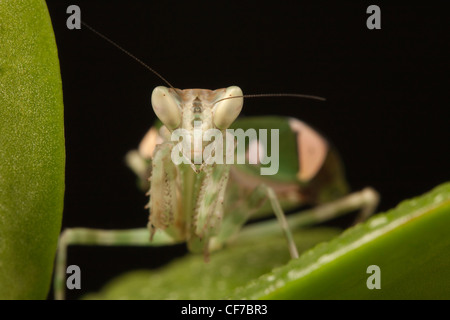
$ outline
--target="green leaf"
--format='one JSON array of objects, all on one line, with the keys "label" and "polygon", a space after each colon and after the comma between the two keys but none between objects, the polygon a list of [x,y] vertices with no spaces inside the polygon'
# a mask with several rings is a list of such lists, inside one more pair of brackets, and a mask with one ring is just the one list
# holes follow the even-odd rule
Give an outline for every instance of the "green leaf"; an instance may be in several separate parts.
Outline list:
[{"label": "green leaf", "polygon": [[[328,242],[322,243],[307,251],[298,259],[286,263],[289,259],[285,241],[282,236],[242,241],[235,245],[212,255],[209,263],[205,263],[202,256],[191,254],[155,271],[135,271],[119,277],[111,282],[99,293],[88,295],[87,299],[222,299],[227,297],[234,299],[437,299],[450,299],[450,236],[447,229],[450,224],[450,183],[447,183],[418,198],[402,202],[398,207],[384,214],[378,214],[368,221],[348,230]],[[335,230],[319,228],[308,230],[299,230],[295,235],[295,240],[301,252],[340,233]],[[366,282],[371,275],[367,273],[367,268],[372,265],[380,266],[381,273],[381,289],[368,290]]]},{"label": "green leaf", "polygon": [[[114,280],[99,293],[87,296],[88,299],[220,299],[232,293],[234,289],[243,285],[249,281],[266,273],[278,266],[284,265],[290,259],[286,241],[280,231],[280,236],[262,239],[257,239],[253,242],[246,241],[244,245],[237,245],[212,254],[209,262],[205,263],[203,255],[191,254],[177,260],[167,266],[154,271],[145,270],[128,273]],[[329,239],[341,232],[334,229],[324,229],[306,230],[296,235],[295,239],[300,251],[305,250],[318,243]]]},{"label": "green leaf", "polygon": [[0,299],[45,299],[49,290],[54,256],[61,224],[64,189],[64,168],[65,160],[64,143],[62,87],[56,45],[49,15],[44,1],[32,0],[1,0],[0,5]]},{"label": "green leaf", "polygon": [[[320,245],[304,254],[298,259],[252,282],[232,295],[232,299],[406,299],[450,299],[450,235],[449,231],[450,221],[450,183],[446,183],[418,198],[402,202],[398,207],[384,214],[379,214],[363,224],[351,229],[329,242]],[[369,265],[376,265],[380,267],[381,289],[368,289],[366,282],[370,274],[366,274]]]}]

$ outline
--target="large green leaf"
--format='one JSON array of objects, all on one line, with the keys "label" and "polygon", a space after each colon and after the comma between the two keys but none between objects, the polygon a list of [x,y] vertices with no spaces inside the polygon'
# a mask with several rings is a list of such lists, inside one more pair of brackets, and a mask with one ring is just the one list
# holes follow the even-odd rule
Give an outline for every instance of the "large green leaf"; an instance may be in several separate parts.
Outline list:
[{"label": "large green leaf", "polygon": [[[446,183],[420,197],[403,202],[396,208],[384,214],[379,214],[363,224],[349,230],[330,242],[321,245],[306,253],[296,260],[252,282],[244,288],[233,294],[231,298],[298,299],[450,299],[450,183]],[[377,265],[380,269],[381,289],[369,290],[366,284],[367,278],[372,274],[367,274],[367,268],[371,265]]]},{"label": "large green leaf", "polygon": [[[212,255],[210,263],[205,263],[200,255],[188,255],[159,270],[131,272],[112,281],[101,292],[87,297],[93,299],[218,299],[222,298],[245,299],[395,299],[450,298],[450,235],[448,231],[450,224],[450,183],[447,183],[418,198],[402,202],[398,207],[384,214],[378,214],[368,221],[346,231],[329,242],[324,242],[305,252],[300,258],[285,264],[289,259],[285,241],[281,236],[242,241],[234,246]],[[301,252],[306,249],[337,234],[336,230],[320,228],[295,232],[295,239]],[[380,266],[381,273],[381,289],[368,290],[366,283],[368,277],[367,268],[372,265]]]},{"label": "large green leaf", "polygon": [[45,299],[50,286],[53,263],[62,216],[64,187],[64,168],[65,156],[64,149],[63,106],[62,89],[56,45],[49,15],[44,0],[1,0],[0,5],[0,299]]},{"label": "large green leaf", "polygon": [[[93,294],[87,297],[93,299],[220,299],[232,293],[234,289],[243,285],[249,281],[270,271],[275,267],[283,265],[289,260],[289,253],[286,242],[281,233],[278,237],[270,237],[263,239],[254,239],[254,241],[245,241],[245,244],[236,245],[212,254],[209,262],[205,263],[203,255],[191,254],[176,261],[167,266],[155,271],[144,270],[130,273],[120,277],[108,285],[98,294]],[[299,250],[303,251],[318,243],[329,239],[338,234],[339,230],[323,228],[314,230],[306,230],[294,236]]]}]

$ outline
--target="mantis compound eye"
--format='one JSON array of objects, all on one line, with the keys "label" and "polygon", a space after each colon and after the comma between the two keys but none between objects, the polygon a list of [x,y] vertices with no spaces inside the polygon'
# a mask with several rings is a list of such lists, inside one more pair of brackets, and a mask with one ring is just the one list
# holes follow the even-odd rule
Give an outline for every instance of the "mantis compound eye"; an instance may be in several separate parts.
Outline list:
[{"label": "mantis compound eye", "polygon": [[170,93],[168,88],[163,86],[158,86],[153,90],[151,100],[152,106],[154,111],[157,116],[163,123],[168,129],[172,130],[178,128],[181,122],[181,111],[179,106],[174,96]]},{"label": "mantis compound eye", "polygon": [[[243,95],[242,91],[239,87],[235,86],[227,87],[225,94],[219,100],[216,104],[214,108],[214,117],[213,115],[214,124],[217,128],[222,130],[228,128],[234,121],[239,115],[242,109],[243,103]],[[237,98],[231,98],[235,96]]]}]

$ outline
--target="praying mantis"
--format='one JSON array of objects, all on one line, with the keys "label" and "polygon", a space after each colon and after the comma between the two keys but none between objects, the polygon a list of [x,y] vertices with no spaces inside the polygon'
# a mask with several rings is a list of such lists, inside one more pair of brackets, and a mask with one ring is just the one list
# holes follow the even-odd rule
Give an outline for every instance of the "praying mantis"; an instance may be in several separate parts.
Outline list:
[{"label": "praying mantis", "polygon": [[[64,299],[67,247],[71,245],[99,245],[160,246],[186,242],[190,251],[204,254],[206,260],[210,259],[208,254],[223,247],[238,237],[247,227],[243,227],[249,219],[275,214],[276,219],[272,224],[283,231],[291,258],[298,258],[298,253],[292,236],[291,229],[328,220],[347,212],[360,209],[357,221],[362,221],[372,214],[378,203],[378,193],[370,187],[350,194],[345,178],[341,161],[335,149],[311,126],[295,118],[264,116],[238,119],[245,98],[251,98],[257,95],[245,95],[237,85],[215,90],[201,89],[177,89],[160,75],[137,58],[83,22],[83,25],[133,58],[160,78],[168,86],[158,86],[153,91],[151,99],[153,109],[159,121],[150,128],[137,149],[126,154],[126,163],[136,175],[142,188],[148,195],[149,222],[147,228],[124,230],[109,230],[74,228],[64,230],[61,235],[57,254],[54,289],[56,299]],[[303,205],[318,205],[305,214],[301,212],[287,217],[283,212]],[[262,170],[267,167],[267,159],[277,157],[276,169],[273,174],[261,175]],[[270,130],[270,142],[258,135],[251,135],[249,130]],[[280,95],[323,100],[315,96],[281,94]],[[229,130],[244,133],[244,139],[232,135]],[[184,135],[182,140],[174,133],[181,130]],[[239,157],[247,161],[235,163]],[[258,231],[258,225],[250,227]],[[272,150],[269,158],[267,150]],[[213,134],[204,136],[212,130]]]}]

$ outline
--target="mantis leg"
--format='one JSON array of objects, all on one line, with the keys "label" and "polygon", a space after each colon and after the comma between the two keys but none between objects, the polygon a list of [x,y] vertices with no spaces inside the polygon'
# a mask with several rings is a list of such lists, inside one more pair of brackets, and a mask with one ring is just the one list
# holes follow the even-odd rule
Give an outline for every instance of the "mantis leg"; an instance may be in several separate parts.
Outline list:
[{"label": "mantis leg", "polygon": [[[346,214],[358,209],[361,210],[355,222],[356,223],[368,218],[375,210],[379,201],[379,195],[373,188],[366,188],[360,191],[352,193],[340,199],[315,207],[311,209],[292,214],[286,217],[287,223],[292,230],[306,227],[330,220]],[[280,234],[278,223],[271,221],[266,221],[251,225],[243,229],[235,239],[236,243],[240,243],[250,241],[256,237],[267,236],[273,234]]]},{"label": "mantis leg", "polygon": [[289,220],[291,227],[296,228],[303,227],[316,224],[330,220],[354,211],[359,209],[360,211],[354,223],[352,224],[356,224],[365,220],[373,214],[379,202],[379,194],[373,189],[368,187],[360,191],[352,193],[335,201],[320,205],[308,210],[303,211],[293,215]]},{"label": "mantis leg", "polygon": [[172,238],[165,233],[161,231],[155,233],[152,241],[150,241],[150,234],[149,230],[145,228],[122,230],[108,230],[81,228],[71,228],[63,231],[60,237],[57,254],[54,278],[54,287],[55,299],[60,300],[65,298],[65,283],[67,252],[68,245],[80,245],[117,246],[159,246],[177,243]]},{"label": "mantis leg", "polygon": [[290,254],[292,259],[298,258],[298,252],[294,240],[284,213],[273,189],[265,185],[260,186],[266,194],[269,200],[274,211],[274,213],[288,242],[288,246]]},{"label": "mantis leg", "polygon": [[290,254],[293,259],[298,257],[298,252],[294,240],[284,213],[273,189],[263,184],[254,189],[246,199],[246,203],[242,203],[231,212],[226,212],[222,226],[219,234],[211,240],[209,249],[212,251],[220,248],[237,234],[240,239],[239,231],[246,222],[253,212],[263,205],[268,199],[274,213],[277,218],[276,231],[279,232],[280,226],[288,242],[288,246]]},{"label": "mantis leg", "polygon": [[140,189],[148,191],[150,185],[148,179],[150,176],[151,160],[145,158],[136,150],[131,150],[126,155],[125,160],[128,166],[136,175],[138,179],[138,185]]},{"label": "mantis leg", "polygon": [[368,187],[359,192],[359,199],[360,197],[361,209],[354,223],[357,224],[366,220],[374,213],[379,203],[380,197],[378,193],[373,189]]}]

